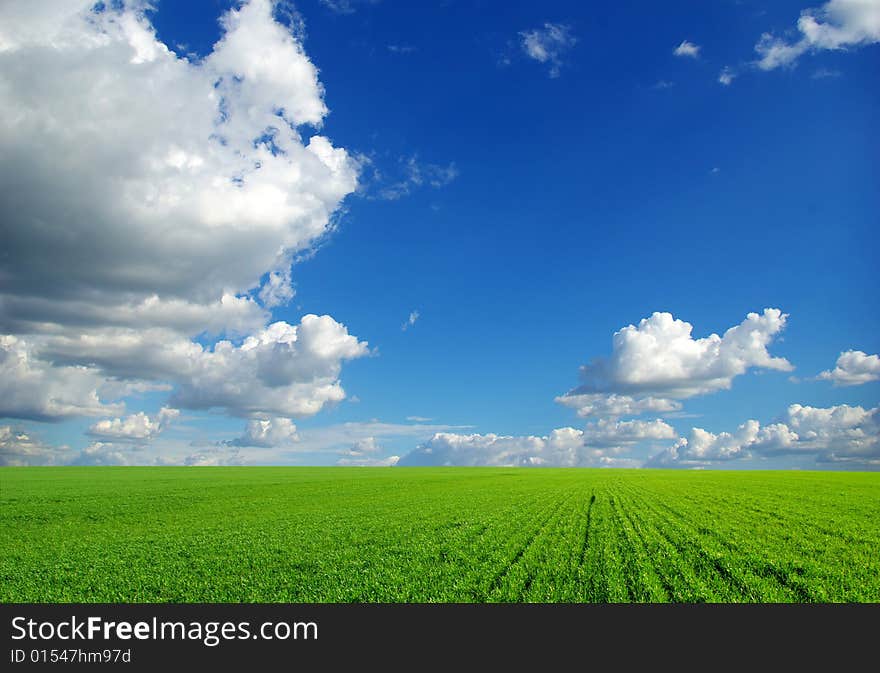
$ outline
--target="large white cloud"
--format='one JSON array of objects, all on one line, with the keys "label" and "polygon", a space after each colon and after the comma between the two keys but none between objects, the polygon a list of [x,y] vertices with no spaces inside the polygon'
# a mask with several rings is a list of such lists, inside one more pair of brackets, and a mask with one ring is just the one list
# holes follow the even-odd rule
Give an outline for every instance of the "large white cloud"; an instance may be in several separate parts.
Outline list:
[{"label": "large white cloud", "polygon": [[830,456],[849,457],[880,458],[880,407],[865,409],[860,406],[839,405],[826,408],[820,408],[795,404],[788,408],[784,422],[799,436],[796,449],[810,452],[815,451],[826,453]]},{"label": "large white cloud", "polygon": [[694,340],[691,324],[675,318],[670,313],[656,312],[634,325],[624,327],[613,335],[612,355],[606,359],[598,359],[580,369],[583,385],[556,400],[561,403],[578,409],[580,415],[616,415],[654,411],[674,410],[678,407],[674,401],[730,388],[734,379],[753,367],[785,371],[794,369],[785,358],[771,356],[766,348],[785,326],[787,315],[774,308],[767,308],[760,314],[751,312],[739,325],[729,328],[722,337],[715,334]]},{"label": "large white cloud", "polygon": [[[306,316],[300,325],[277,323],[267,328],[269,310],[293,297],[290,263],[333,229],[339,203],[357,188],[357,162],[317,132],[327,111],[317,70],[305,54],[299,37],[274,19],[270,0],[249,0],[222,16],[222,36],[208,56],[198,61],[178,57],[158,40],[141,1],[97,6],[92,1],[11,0],[0,4],[0,235],[0,335],[0,416],[47,419],[118,414],[123,410],[115,401],[134,385],[175,384],[175,406],[223,408],[234,414],[308,415],[345,396],[338,380],[341,361],[364,354],[367,348],[330,317]],[[193,338],[206,333],[246,339],[203,346]]]},{"label": "large white cloud", "polygon": [[880,0],[831,0],[818,8],[803,10],[797,22],[797,28],[801,36],[797,41],[791,42],[768,33],[764,33],[754,49],[759,53],[758,67],[764,70],[771,70],[779,67],[792,65],[802,55],[811,51],[845,49],[880,42]]},{"label": "large white cloud", "polygon": [[[262,274],[287,267],[290,257],[328,231],[332,212],[357,185],[356,166],[344,150],[334,148],[324,136],[300,137],[300,124],[319,124],[327,112],[316,70],[295,37],[273,19],[269,0],[253,0],[223,17],[224,36],[199,64],[178,58],[161,43],[137,5],[124,10],[90,11],[91,2],[65,2],[32,18],[22,16],[19,2],[4,3],[0,21],[5,27],[0,54],[0,97],[5,111],[0,129],[0,168],[4,216],[0,225],[8,253],[1,258],[4,299],[40,296],[40,315],[32,305],[29,321],[69,322],[72,318],[53,304],[75,300],[104,312],[116,305],[124,312],[148,299],[154,299],[150,324],[156,324],[164,301],[214,306],[225,295],[236,295],[257,288]],[[3,319],[14,320],[18,302],[7,305]],[[191,329],[204,329],[197,315]]]},{"label": "large white cloud", "polygon": [[239,346],[225,339],[208,348],[164,330],[143,331],[106,330],[45,339],[42,351],[44,357],[54,362],[95,368],[108,375],[122,378],[167,380],[177,384],[170,402],[179,407],[195,409],[219,408],[238,416],[265,416],[305,417],[315,414],[325,406],[343,400],[345,393],[338,379],[343,361],[367,355],[367,344],[350,335],[345,327],[328,316],[305,315],[297,326],[279,321],[248,337]]},{"label": "large white cloud", "polygon": [[99,392],[106,382],[94,369],[76,365],[53,366],[50,362],[39,360],[32,345],[23,339],[12,335],[0,335],[0,417],[5,417],[41,420],[57,420],[68,417],[81,416],[97,416],[121,412],[122,406],[118,404],[106,404],[100,397]]},{"label": "large white cloud", "polygon": [[835,386],[854,386],[880,380],[880,358],[877,354],[869,355],[859,350],[848,350],[839,355],[834,370],[820,372],[818,378],[832,381]]},{"label": "large white cloud", "polygon": [[880,407],[865,409],[860,406],[840,405],[822,408],[794,404],[790,406],[779,422],[764,426],[755,420],[750,420],[740,426],[735,433],[712,433],[700,428],[693,428],[687,438],[681,438],[672,446],[652,457],[646,465],[655,467],[703,466],[726,461],[750,458],[754,456],[811,455],[821,462],[834,461],[857,461],[867,464],[880,464]]},{"label": "large white cloud", "polygon": [[124,418],[104,419],[92,425],[89,429],[89,434],[100,438],[134,441],[138,442],[151,440],[164,431],[171,422],[179,416],[179,410],[163,406],[157,414],[151,417],[143,412],[138,412]]}]

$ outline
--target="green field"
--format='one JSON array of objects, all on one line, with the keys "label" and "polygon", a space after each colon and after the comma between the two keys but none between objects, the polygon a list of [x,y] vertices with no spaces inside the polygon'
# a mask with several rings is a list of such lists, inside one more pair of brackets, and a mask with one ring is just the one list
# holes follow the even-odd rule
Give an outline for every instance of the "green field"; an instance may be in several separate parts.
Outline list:
[{"label": "green field", "polygon": [[461,468],[66,468],[0,468],[0,601],[5,602],[693,602],[880,602],[880,473],[860,473]]}]

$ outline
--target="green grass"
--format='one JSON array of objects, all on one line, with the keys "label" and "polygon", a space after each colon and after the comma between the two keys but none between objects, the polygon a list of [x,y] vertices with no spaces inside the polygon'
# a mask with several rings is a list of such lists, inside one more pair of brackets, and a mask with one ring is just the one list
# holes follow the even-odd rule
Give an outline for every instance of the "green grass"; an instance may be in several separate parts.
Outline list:
[{"label": "green grass", "polygon": [[666,602],[880,602],[880,473],[643,471],[639,470],[428,468],[100,468],[0,468],[0,601],[5,602]]}]

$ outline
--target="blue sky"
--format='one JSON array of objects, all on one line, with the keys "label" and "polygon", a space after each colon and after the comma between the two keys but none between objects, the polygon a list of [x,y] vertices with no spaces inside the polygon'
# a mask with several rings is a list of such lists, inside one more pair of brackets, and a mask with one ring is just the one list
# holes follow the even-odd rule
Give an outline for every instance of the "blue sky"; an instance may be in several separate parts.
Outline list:
[{"label": "blue sky", "polygon": [[[0,257],[0,323],[7,404],[0,408],[0,445],[7,463],[150,463],[413,464],[516,464],[741,468],[877,469],[880,464],[877,282],[878,158],[880,2],[615,3],[612,8],[575,3],[303,1],[290,4],[201,2],[71,8],[65,18],[40,3],[10,3],[0,36],[2,100],[12,119],[1,139],[8,187],[1,195],[10,250]],[[277,320],[288,327],[263,338],[253,351],[241,345]],[[736,343],[724,333],[744,322],[755,338]],[[615,350],[612,336],[631,325],[634,341]],[[220,339],[230,339],[234,361],[215,357]],[[595,407],[623,395],[630,399],[626,410]],[[309,313],[329,318],[308,328],[295,326]],[[69,84],[49,91],[35,77]],[[48,160],[54,151],[63,157],[63,171]],[[282,292],[270,299],[270,273]]]}]

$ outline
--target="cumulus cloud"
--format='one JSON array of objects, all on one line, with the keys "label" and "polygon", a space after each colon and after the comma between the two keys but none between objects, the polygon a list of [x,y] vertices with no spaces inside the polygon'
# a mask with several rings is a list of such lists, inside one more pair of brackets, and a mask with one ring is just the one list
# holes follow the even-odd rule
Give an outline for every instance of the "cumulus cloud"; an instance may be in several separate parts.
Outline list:
[{"label": "cumulus cloud", "polygon": [[253,419],[249,421],[242,436],[229,442],[229,446],[273,448],[292,444],[299,440],[296,426],[289,418],[279,417]]},{"label": "cumulus cloud", "polygon": [[587,425],[582,435],[584,443],[589,446],[606,447],[621,447],[631,445],[644,440],[650,440],[671,439],[676,437],[675,429],[660,419],[649,421],[634,420],[624,421],[615,421],[608,419],[603,419],[595,423]]},{"label": "cumulus cloud", "polygon": [[148,330],[141,332],[106,330],[47,339],[43,347],[43,355],[55,362],[96,368],[108,375],[120,378],[169,380],[177,385],[170,402],[178,407],[196,409],[218,408],[236,416],[274,415],[292,417],[303,417],[315,414],[325,406],[344,400],[345,393],[338,379],[343,361],[368,355],[368,345],[348,333],[347,328],[330,317],[311,315],[303,316],[298,326],[279,321],[248,337],[239,346],[222,339],[210,349],[164,330]]},{"label": "cumulus cloud", "polygon": [[337,465],[346,466],[379,467],[396,465],[399,461],[400,457],[396,455],[392,455],[382,458],[379,454],[384,452],[383,448],[380,446],[374,437],[370,436],[358,440],[350,447],[340,452],[341,456],[336,462]]},{"label": "cumulus cloud", "polygon": [[880,406],[867,410],[859,406],[838,405],[826,408],[819,408],[795,404],[790,406],[779,422],[764,426],[755,420],[750,420],[740,426],[735,433],[712,433],[700,428],[693,428],[687,438],[681,438],[672,446],[655,455],[645,465],[649,467],[665,467],[704,466],[727,461],[750,458],[754,456],[813,455],[818,462],[841,461],[859,461],[869,464],[880,464]]},{"label": "cumulus cloud", "polygon": [[[5,301],[40,296],[27,320],[70,324],[73,318],[57,304],[78,301],[100,316],[118,310],[125,314],[149,300],[141,315],[129,315],[128,320],[162,325],[162,313],[196,312],[190,330],[204,330],[199,307],[213,307],[227,295],[232,309],[235,297],[256,288],[264,272],[284,270],[291,252],[303,250],[328,231],[331,214],[357,184],[356,166],[344,150],[334,148],[326,137],[314,133],[306,142],[299,133],[303,124],[319,125],[327,112],[316,70],[295,37],[273,19],[269,0],[253,0],[223,16],[224,35],[202,63],[180,59],[160,42],[138,4],[95,12],[91,2],[65,2],[33,19],[20,13],[17,2],[4,3],[0,80],[6,122],[0,128],[0,168],[4,217],[0,226],[9,254],[2,256],[4,320],[15,321],[20,303]],[[246,305],[253,321],[262,314]]]},{"label": "cumulus cloud", "polygon": [[93,424],[89,429],[89,434],[97,437],[133,441],[149,441],[164,431],[171,422],[179,416],[179,410],[163,406],[155,416],[151,417],[142,412],[130,415],[124,418],[106,419]]},{"label": "cumulus cloud", "polygon": [[880,3],[876,0],[831,0],[820,7],[803,10],[797,22],[800,39],[792,42],[765,32],[755,47],[759,57],[757,64],[760,69],[769,70],[792,65],[805,53],[826,50],[841,50],[880,42]]},{"label": "cumulus cloud", "polygon": [[[334,227],[334,215],[358,184],[358,162],[318,131],[328,112],[316,68],[305,54],[300,38],[275,20],[271,0],[248,0],[221,17],[222,35],[209,55],[198,61],[179,57],[158,40],[143,2],[109,3],[12,0],[0,4],[0,101],[5,111],[0,129],[0,236],[5,242],[0,267],[0,416],[52,420],[75,416],[117,416],[125,409],[117,400],[135,389],[175,386],[173,405],[190,408],[220,407],[236,415],[309,415],[345,396],[338,380],[341,361],[365,354],[367,348],[330,317],[305,316],[299,325],[267,324],[271,308],[288,303],[293,296],[290,260],[313,249]],[[206,335],[229,337],[204,347]]]},{"label": "cumulus cloud", "polygon": [[735,433],[722,432],[717,434],[709,432],[701,428],[693,428],[687,438],[680,438],[673,446],[654,456],[646,465],[657,467],[678,465],[683,466],[701,466],[710,462],[725,461],[749,456],[748,448],[757,441],[760,425],[757,421],[750,420],[739,427]]},{"label": "cumulus cloud", "polygon": [[22,429],[3,424],[0,428],[0,466],[44,465],[57,463],[59,454],[62,449],[45,444]]},{"label": "cumulus cloud", "polygon": [[492,434],[471,434],[437,433],[428,441],[400,459],[397,465],[406,466],[454,465],[459,466],[530,466],[546,464],[549,453],[556,454],[560,459],[560,464],[573,464],[574,455],[583,444],[581,431],[571,428],[554,430],[552,436],[507,436]]},{"label": "cumulus cloud", "polygon": [[97,416],[120,412],[123,405],[106,403],[99,397],[99,391],[104,384],[104,378],[92,368],[74,365],[55,365],[38,357],[32,344],[25,340],[11,335],[0,335],[0,417],[40,420],[60,420],[64,418],[79,416]]},{"label": "cumulus cloud", "polygon": [[673,51],[674,55],[681,57],[698,58],[701,47],[687,40],[683,40]]},{"label": "cumulus cloud", "polygon": [[818,376],[819,380],[831,380],[835,386],[854,386],[880,380],[880,357],[876,354],[870,355],[858,350],[849,350],[839,354],[835,369],[821,372]]},{"label": "cumulus cloud", "polygon": [[127,465],[138,464],[138,461],[128,452],[122,449],[116,444],[112,442],[93,442],[85,448],[75,457],[71,460],[70,465],[93,466],[118,465]]},{"label": "cumulus cloud", "polygon": [[550,64],[549,74],[551,78],[559,77],[564,55],[569,50],[577,43],[577,39],[571,32],[570,26],[556,23],[545,23],[542,28],[524,31],[520,31],[521,48],[528,57],[542,63]]},{"label": "cumulus cloud", "polygon": [[182,464],[186,466],[195,467],[228,466],[236,466],[246,464],[238,449],[226,449],[218,447],[206,448],[190,454],[183,458]]},{"label": "cumulus cloud", "polygon": [[400,457],[396,455],[392,455],[385,458],[340,458],[336,464],[340,466],[369,467],[390,467],[399,464]]},{"label": "cumulus cloud", "polygon": [[596,393],[570,393],[555,398],[556,402],[576,410],[578,416],[583,417],[597,416],[601,417],[639,416],[644,413],[659,413],[680,411],[682,404],[673,400],[649,396],[637,399],[628,395]]},{"label": "cumulus cloud", "polygon": [[639,322],[638,326],[630,325],[616,332],[612,340],[612,355],[606,359],[598,359],[581,368],[582,385],[556,400],[561,403],[578,409],[581,415],[617,415],[648,410],[655,411],[673,410],[676,403],[670,400],[684,399],[730,388],[734,378],[743,374],[750,368],[790,371],[794,368],[786,359],[769,355],[767,348],[785,326],[787,316],[778,309],[768,308],[760,314],[750,312],[740,324],[730,328],[721,336],[714,334],[698,339],[692,338],[692,324],[674,318],[670,313],[657,312]]},{"label": "cumulus cloud", "polygon": [[[860,406],[839,405],[826,408],[819,408],[795,404],[788,408],[784,421],[787,426],[798,435],[798,441],[794,448],[799,451],[819,452],[829,457],[876,459],[880,458],[880,407],[865,409]],[[782,450],[778,447],[771,447],[772,450]]]},{"label": "cumulus cloud", "polygon": [[349,457],[358,458],[366,455],[379,453],[382,450],[375,437],[369,436],[357,440],[351,447],[343,451],[342,454]]},{"label": "cumulus cloud", "polygon": [[566,467],[589,466],[635,466],[638,462],[621,456],[643,441],[675,438],[675,430],[660,419],[652,421],[616,421],[605,420],[588,425],[584,431],[569,427],[556,429],[546,436],[509,436],[492,434],[461,434],[444,432],[436,433],[431,439],[400,459],[398,464],[402,466],[448,465],[461,466],[555,466]]}]

